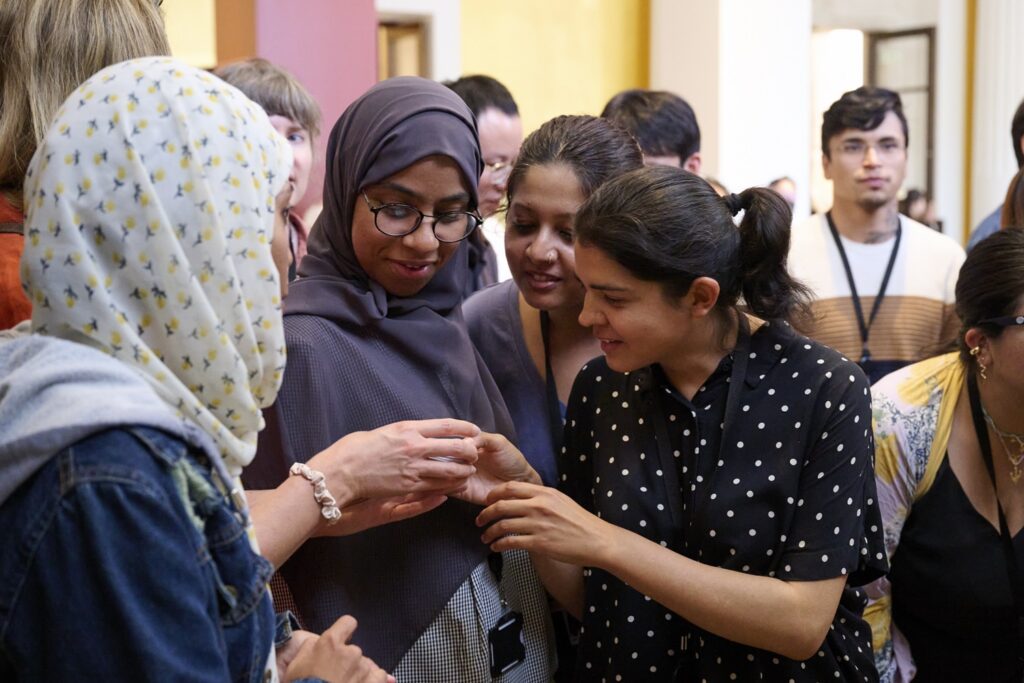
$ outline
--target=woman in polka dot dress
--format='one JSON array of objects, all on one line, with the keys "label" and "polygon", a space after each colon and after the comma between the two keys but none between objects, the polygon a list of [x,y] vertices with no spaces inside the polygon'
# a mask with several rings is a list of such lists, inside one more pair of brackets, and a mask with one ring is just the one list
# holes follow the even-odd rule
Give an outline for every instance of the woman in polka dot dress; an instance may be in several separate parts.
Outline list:
[{"label": "woman in polka dot dress", "polygon": [[[859,586],[879,577],[887,568],[875,492],[868,383],[856,364],[796,333],[784,320],[804,312],[804,289],[786,274],[790,213],[783,199],[763,188],[721,198],[701,179],[677,169],[647,168],[628,173],[601,187],[582,207],[576,219],[576,270],[587,291],[581,322],[592,327],[606,357],[587,364],[575,382],[568,408],[564,450],[560,458],[561,491],[517,482],[496,487],[478,521],[494,550],[521,548],[530,551],[550,593],[584,620],[575,678],[584,681],[692,680],[697,681],[877,681]],[[738,230],[732,216],[745,211]],[[748,314],[736,309],[741,295]]]}]

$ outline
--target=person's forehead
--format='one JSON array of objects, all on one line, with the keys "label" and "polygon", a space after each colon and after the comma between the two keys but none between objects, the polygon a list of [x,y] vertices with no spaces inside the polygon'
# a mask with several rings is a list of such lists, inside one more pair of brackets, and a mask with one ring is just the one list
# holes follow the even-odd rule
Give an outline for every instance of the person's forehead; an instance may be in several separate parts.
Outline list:
[{"label": "person's forehead", "polygon": [[302,125],[302,124],[284,115],[270,115],[268,118],[275,129],[282,130],[296,129],[301,130],[306,130]]},{"label": "person's forehead", "polygon": [[869,130],[863,130],[855,128],[851,128],[843,129],[832,138],[838,140],[858,139],[867,140],[878,140],[891,137],[903,139],[904,135],[902,125],[898,117],[895,112],[889,111],[877,127]]},{"label": "person's forehead", "polygon": [[509,114],[494,106],[488,106],[483,109],[477,117],[478,126],[489,128],[500,128],[521,126],[521,118],[516,114]]},{"label": "person's forehead", "polygon": [[496,146],[518,146],[522,141],[523,134],[521,120],[518,116],[508,114],[492,107],[484,110],[477,118],[478,133],[482,144],[488,144]]}]

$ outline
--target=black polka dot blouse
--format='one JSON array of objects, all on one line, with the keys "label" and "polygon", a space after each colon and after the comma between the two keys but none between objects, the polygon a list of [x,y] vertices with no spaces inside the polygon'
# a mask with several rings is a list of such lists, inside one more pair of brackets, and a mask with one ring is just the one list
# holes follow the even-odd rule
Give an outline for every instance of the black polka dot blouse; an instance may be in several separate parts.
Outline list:
[{"label": "black polka dot blouse", "polygon": [[[875,681],[870,630],[861,616],[865,601],[857,587],[878,578],[887,570],[880,517],[875,498],[869,387],[859,366],[829,349],[798,335],[786,323],[776,322],[759,327],[750,337],[745,378],[728,435],[721,433],[733,359],[728,355],[690,401],[673,389],[657,365],[630,373],[613,373],[601,357],[585,366],[576,381],[568,407],[564,448],[560,458],[561,488],[595,515],[704,564],[791,581],[811,581],[845,576],[849,579],[827,637],[816,654],[804,663],[725,639],[697,627],[600,569],[584,568],[585,602],[576,678],[583,681]],[[667,435],[668,446],[659,448],[657,433]]]}]

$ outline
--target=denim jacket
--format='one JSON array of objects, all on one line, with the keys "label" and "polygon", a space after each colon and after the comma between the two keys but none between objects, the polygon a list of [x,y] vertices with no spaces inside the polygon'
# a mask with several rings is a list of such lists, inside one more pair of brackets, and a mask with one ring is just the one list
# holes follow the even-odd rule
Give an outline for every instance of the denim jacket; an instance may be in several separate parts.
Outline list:
[{"label": "denim jacket", "polygon": [[262,680],[274,632],[274,618],[266,586],[272,567],[250,547],[242,516],[213,483],[205,456],[175,437],[151,428],[126,427],[103,430],[61,450],[0,506],[0,681],[45,681],[253,681]]}]

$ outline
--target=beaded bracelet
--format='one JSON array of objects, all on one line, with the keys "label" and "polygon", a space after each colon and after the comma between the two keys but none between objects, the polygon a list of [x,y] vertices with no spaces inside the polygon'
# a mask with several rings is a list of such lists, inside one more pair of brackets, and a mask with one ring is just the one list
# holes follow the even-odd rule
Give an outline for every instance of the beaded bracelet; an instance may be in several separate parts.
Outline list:
[{"label": "beaded bracelet", "polygon": [[294,463],[289,470],[289,474],[301,476],[310,482],[314,489],[314,498],[321,508],[321,514],[330,526],[336,524],[343,516],[334,498],[328,490],[325,483],[325,476],[322,472],[309,468],[305,463]]}]

